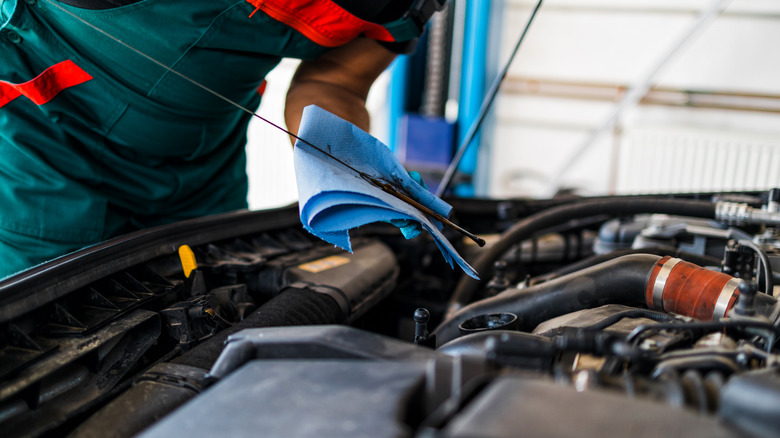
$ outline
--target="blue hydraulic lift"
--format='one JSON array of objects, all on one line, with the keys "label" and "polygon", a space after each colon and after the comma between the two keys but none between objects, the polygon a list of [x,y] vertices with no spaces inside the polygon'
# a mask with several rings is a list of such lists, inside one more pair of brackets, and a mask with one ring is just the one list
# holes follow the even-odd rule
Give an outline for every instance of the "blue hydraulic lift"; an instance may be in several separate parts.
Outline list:
[{"label": "blue hydraulic lift", "polygon": [[[389,146],[413,167],[414,157],[408,155],[416,151],[418,155],[423,154],[433,161],[426,164],[435,167],[446,167],[453,154],[454,148],[463,141],[467,131],[478,115],[486,90],[488,63],[488,44],[490,37],[491,0],[458,0],[465,2],[462,41],[454,41],[453,44],[462,44],[462,58],[460,64],[460,81],[458,101],[458,114],[454,126],[440,118],[427,118],[409,112],[410,81],[419,80],[411,68],[411,57],[407,55],[401,56],[396,60],[393,66],[389,97]],[[481,135],[477,134],[474,138],[458,169],[462,174],[472,178],[477,168],[477,159]],[[454,186],[454,192],[459,195],[469,197],[474,195],[474,186],[469,177],[468,181]]]}]

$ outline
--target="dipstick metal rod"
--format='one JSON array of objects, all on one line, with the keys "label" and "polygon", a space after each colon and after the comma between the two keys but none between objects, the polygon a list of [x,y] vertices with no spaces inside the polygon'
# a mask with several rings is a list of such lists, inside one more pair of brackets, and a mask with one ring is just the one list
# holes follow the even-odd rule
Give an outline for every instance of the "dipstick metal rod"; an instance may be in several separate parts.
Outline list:
[{"label": "dipstick metal rod", "polygon": [[167,71],[246,113],[261,120],[279,130],[293,137],[332,159],[339,164],[357,174],[363,179],[387,193],[412,206],[436,220],[473,240],[480,246],[485,246],[485,241],[452,222],[448,219],[426,207],[390,184],[357,169],[323,149],[315,145],[311,142],[297,135],[216,91],[204,85],[151,56],[77,15],[51,0],[43,0],[51,5],[87,26]]},{"label": "dipstick metal rod", "polygon": [[407,195],[399,191],[392,185],[374,178],[368,181],[388,194],[389,194],[411,205],[432,218],[437,220],[474,241],[478,246],[482,247],[486,244],[485,240],[450,221],[440,214],[435,212]]}]

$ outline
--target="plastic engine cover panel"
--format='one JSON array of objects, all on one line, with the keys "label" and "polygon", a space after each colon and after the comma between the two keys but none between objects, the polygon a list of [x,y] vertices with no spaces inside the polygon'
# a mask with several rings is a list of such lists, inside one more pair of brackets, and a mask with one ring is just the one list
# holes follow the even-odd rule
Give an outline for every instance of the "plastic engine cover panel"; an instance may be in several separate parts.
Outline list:
[{"label": "plastic engine cover panel", "polygon": [[144,438],[182,436],[334,437],[395,437],[410,436],[412,430],[402,422],[411,401],[425,379],[425,363],[382,362],[347,360],[301,361],[256,360],[248,363],[141,435]]},{"label": "plastic engine cover panel", "polygon": [[504,377],[496,380],[448,425],[443,436],[456,438],[467,437],[551,437],[572,436],[595,437],[674,438],[716,438],[741,436],[731,432],[713,418],[701,417],[684,410],[676,410],[649,401],[629,400],[622,396],[591,390],[579,392],[570,387],[557,385],[551,382],[510,377]]}]

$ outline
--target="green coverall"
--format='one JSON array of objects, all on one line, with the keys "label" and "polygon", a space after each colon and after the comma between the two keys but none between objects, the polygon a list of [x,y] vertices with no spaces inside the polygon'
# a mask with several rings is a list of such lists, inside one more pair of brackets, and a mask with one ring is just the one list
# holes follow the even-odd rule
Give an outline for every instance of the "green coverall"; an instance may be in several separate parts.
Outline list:
[{"label": "green coverall", "polygon": [[[17,84],[29,81],[51,66],[70,60],[93,79],[66,89],[45,104],[37,104],[23,95],[4,104],[0,91],[0,277],[131,230],[211,214],[246,208],[247,179],[245,154],[246,128],[251,116],[174,75],[43,0],[0,0],[0,81]],[[312,59],[329,50],[261,12],[245,0],[145,0],[113,9],[89,10],[66,6],[68,10],[146,54],[248,108],[257,108],[261,100],[257,91],[267,73],[284,57]]]}]

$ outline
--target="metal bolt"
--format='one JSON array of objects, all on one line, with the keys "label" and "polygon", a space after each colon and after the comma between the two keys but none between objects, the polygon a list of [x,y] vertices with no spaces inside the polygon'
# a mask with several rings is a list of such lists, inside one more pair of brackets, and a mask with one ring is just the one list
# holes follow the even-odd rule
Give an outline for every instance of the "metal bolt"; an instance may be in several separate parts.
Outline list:
[{"label": "metal bolt", "polygon": [[423,308],[419,308],[415,310],[413,317],[415,324],[415,331],[414,344],[423,344],[428,340],[429,336],[427,325],[430,320],[430,313],[427,309]]},{"label": "metal bolt", "polygon": [[645,339],[640,345],[640,349],[654,351],[658,349],[659,345],[657,341],[653,339]]},{"label": "metal bolt", "polygon": [[574,386],[576,391],[581,392],[585,391],[590,385],[591,378],[590,372],[586,370],[581,371],[577,372],[574,378]]}]

